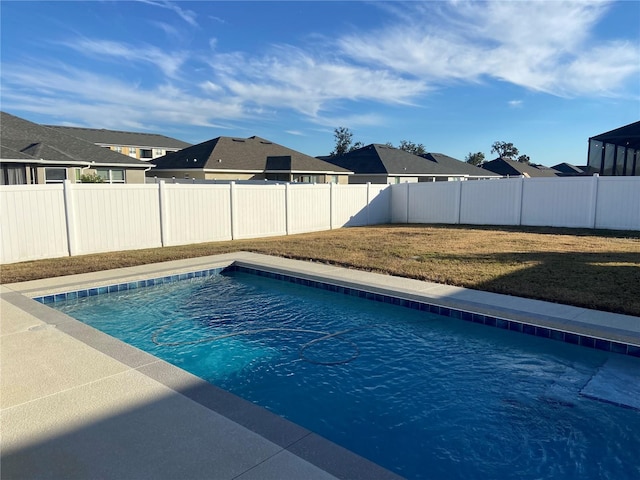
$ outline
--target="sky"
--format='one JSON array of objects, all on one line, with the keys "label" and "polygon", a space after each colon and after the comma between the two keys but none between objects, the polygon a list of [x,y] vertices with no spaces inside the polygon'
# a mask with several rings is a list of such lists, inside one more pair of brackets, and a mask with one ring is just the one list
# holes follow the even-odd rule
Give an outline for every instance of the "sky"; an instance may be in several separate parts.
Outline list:
[{"label": "sky", "polygon": [[495,141],[511,142],[535,163],[551,166],[559,163],[586,164],[588,137],[640,120],[640,0],[563,2],[554,0],[522,1],[280,1],[92,1],[40,2],[3,0],[0,4],[0,109],[37,123],[156,133],[196,144],[219,136],[247,137],[256,135],[313,156],[328,155],[335,146],[334,129],[346,126],[362,144],[408,141],[424,145],[426,150],[464,160],[469,153],[483,152],[487,160],[497,157],[490,150]]}]

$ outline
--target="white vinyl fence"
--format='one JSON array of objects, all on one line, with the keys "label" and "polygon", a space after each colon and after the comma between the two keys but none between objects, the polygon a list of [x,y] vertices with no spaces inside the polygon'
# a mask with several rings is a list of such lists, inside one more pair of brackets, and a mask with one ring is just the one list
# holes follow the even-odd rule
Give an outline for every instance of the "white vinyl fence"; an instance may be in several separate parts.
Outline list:
[{"label": "white vinyl fence", "polygon": [[428,223],[490,225],[512,225],[631,230],[640,230],[640,177],[594,177],[522,178],[458,182],[412,183],[393,185],[391,191],[391,214],[393,223]]},{"label": "white vinyl fence", "polygon": [[20,185],[0,187],[0,263],[4,264],[39,259],[104,252],[293,234],[334,229],[343,227],[395,223],[551,226],[627,230],[640,230],[640,177],[521,178],[459,182],[410,183],[394,185],[278,184],[263,185],[245,184],[132,184],[112,185],[90,184]]},{"label": "white vinyl fence", "polygon": [[21,185],[0,187],[0,263],[4,264],[38,259],[103,252],[292,234],[390,222],[390,188],[386,185],[288,184],[275,185],[197,184],[126,184],[118,185],[65,183],[49,185]]}]

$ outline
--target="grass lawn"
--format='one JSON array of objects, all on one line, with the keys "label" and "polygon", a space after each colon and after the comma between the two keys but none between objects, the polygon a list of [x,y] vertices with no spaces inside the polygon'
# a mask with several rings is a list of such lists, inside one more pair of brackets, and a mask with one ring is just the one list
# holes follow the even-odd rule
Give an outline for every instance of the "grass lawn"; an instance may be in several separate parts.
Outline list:
[{"label": "grass lawn", "polygon": [[346,228],[323,232],[259,239],[230,241],[70,257],[3,265],[0,270],[0,279],[3,284],[22,281],[244,250],[259,253],[297,259],[318,261],[350,268],[378,272],[476,289],[640,316],[640,232],[626,232],[541,228],[401,225]]}]

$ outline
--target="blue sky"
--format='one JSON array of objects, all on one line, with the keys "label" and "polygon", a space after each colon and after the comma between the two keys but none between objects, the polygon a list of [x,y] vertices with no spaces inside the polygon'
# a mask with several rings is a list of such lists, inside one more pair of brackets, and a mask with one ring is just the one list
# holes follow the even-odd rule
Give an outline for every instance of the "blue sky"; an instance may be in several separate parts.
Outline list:
[{"label": "blue sky", "polygon": [[1,110],[41,123],[160,133],[196,144],[218,136],[260,136],[311,155],[327,155],[334,146],[333,128],[347,126],[363,144],[408,141],[425,144],[427,151],[444,153],[462,160],[470,152],[483,152],[489,160],[493,141],[511,142],[534,162],[550,166],[564,161],[585,165],[588,137],[640,120],[640,1],[596,2],[525,1],[323,2],[100,1],[36,2],[2,0],[1,5]]}]

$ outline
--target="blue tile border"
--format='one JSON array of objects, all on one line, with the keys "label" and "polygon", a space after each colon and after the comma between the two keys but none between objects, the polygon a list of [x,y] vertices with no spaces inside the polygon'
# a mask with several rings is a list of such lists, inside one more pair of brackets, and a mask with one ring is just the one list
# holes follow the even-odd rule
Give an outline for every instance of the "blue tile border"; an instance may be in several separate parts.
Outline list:
[{"label": "blue tile border", "polygon": [[244,266],[232,265],[224,270],[227,272],[236,271],[321,289],[375,301],[404,307],[448,317],[499,328],[511,331],[595,349],[632,356],[640,358],[640,346],[554,329],[503,318],[485,315],[473,312],[417,301],[404,299],[399,297],[370,292],[350,287],[344,287],[325,282],[305,279],[291,275],[281,274]]},{"label": "blue tile border", "polygon": [[222,267],[219,268],[209,269],[186,273],[142,280],[115,284],[104,286],[94,287],[50,295],[34,297],[33,300],[37,301],[44,304],[48,304],[103,294],[131,290],[144,287],[171,283],[198,277],[205,277],[214,275],[218,275],[225,269]]},{"label": "blue tile border", "polygon": [[544,327],[499,317],[491,316],[414,300],[410,300],[395,296],[371,292],[356,288],[342,286],[326,282],[307,279],[286,274],[272,272],[255,268],[237,265],[195,271],[187,273],[116,284],[36,297],[32,299],[44,304],[48,304],[91,296],[176,282],[193,278],[212,276],[227,272],[240,272],[301,285],[388,304],[394,305],[488,326],[576,345],[640,358],[640,346]]}]

